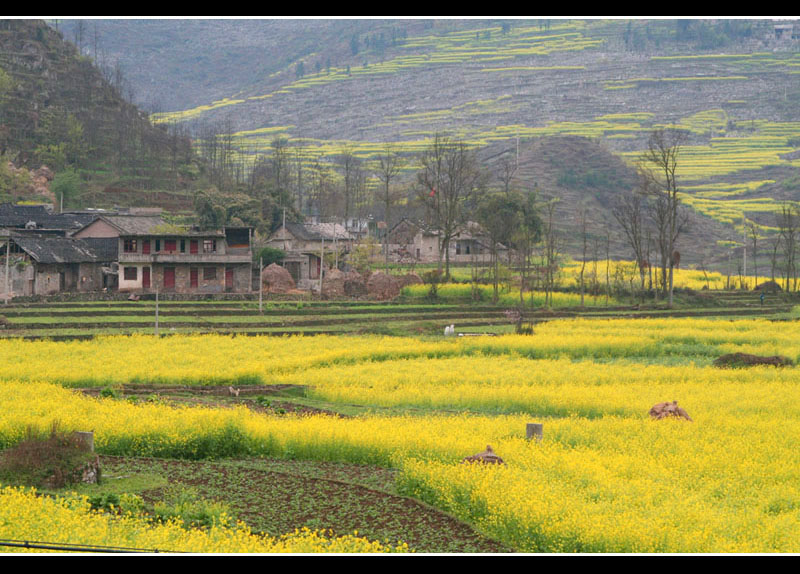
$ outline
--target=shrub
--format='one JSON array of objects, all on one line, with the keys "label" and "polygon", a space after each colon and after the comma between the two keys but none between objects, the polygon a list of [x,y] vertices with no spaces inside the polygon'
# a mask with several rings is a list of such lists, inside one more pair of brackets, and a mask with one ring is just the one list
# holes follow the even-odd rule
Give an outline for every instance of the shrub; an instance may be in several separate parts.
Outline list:
[{"label": "shrub", "polygon": [[254,253],[254,261],[257,262],[261,260],[264,267],[266,267],[273,263],[280,264],[286,256],[286,253],[280,249],[269,247],[265,247]]},{"label": "shrub", "polygon": [[57,421],[52,424],[49,434],[41,433],[32,427],[28,427],[24,438],[20,443],[4,452],[0,464],[0,482],[5,482],[43,488],[58,488],[80,482],[83,468],[89,462],[96,458],[86,443],[73,433],[62,430]]}]

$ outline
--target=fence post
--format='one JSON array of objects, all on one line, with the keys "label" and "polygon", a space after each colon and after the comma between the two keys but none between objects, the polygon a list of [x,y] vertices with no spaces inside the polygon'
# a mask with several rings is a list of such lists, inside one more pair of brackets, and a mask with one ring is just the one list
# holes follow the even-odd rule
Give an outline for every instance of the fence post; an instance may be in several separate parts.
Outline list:
[{"label": "fence post", "polygon": [[542,441],[543,435],[543,423],[527,423],[526,428],[526,438],[529,440],[534,439],[538,442]]}]

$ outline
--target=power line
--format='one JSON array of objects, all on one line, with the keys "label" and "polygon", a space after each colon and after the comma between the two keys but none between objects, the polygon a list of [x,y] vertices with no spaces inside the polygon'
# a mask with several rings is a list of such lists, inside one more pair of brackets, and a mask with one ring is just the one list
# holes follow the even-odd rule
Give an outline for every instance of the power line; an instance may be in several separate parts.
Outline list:
[{"label": "power line", "polygon": [[7,539],[0,539],[0,546],[14,547],[36,549],[60,550],[65,551],[77,551],[101,553],[170,553],[175,551],[153,549],[140,549],[136,548],[107,546],[80,544],[60,543],[41,541],[34,541]]}]

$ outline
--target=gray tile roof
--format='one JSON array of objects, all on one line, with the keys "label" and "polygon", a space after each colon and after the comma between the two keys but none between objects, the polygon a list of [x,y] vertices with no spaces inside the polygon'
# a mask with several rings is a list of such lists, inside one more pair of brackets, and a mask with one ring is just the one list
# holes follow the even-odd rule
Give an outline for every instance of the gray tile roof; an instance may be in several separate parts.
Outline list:
[{"label": "gray tile roof", "polygon": [[36,229],[64,230],[73,230],[82,227],[97,218],[98,214],[86,213],[72,213],[54,214],[45,205],[16,205],[8,203],[0,204],[0,227],[13,228],[25,228],[30,222],[34,223]]},{"label": "gray tile roof", "polygon": [[47,264],[97,262],[112,262],[117,260],[118,240],[114,238],[75,239],[66,237],[51,237],[27,235],[23,236],[14,235],[11,240],[31,257],[39,263]]}]

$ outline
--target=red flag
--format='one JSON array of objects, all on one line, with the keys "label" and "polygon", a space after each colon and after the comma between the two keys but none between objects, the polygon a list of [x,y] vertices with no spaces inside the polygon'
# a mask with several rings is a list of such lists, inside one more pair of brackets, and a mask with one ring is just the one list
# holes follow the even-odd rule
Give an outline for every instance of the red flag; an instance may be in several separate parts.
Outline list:
[{"label": "red flag", "polygon": [[432,188],[430,193],[429,196],[430,197],[434,197],[436,193],[436,192],[435,188]]}]

